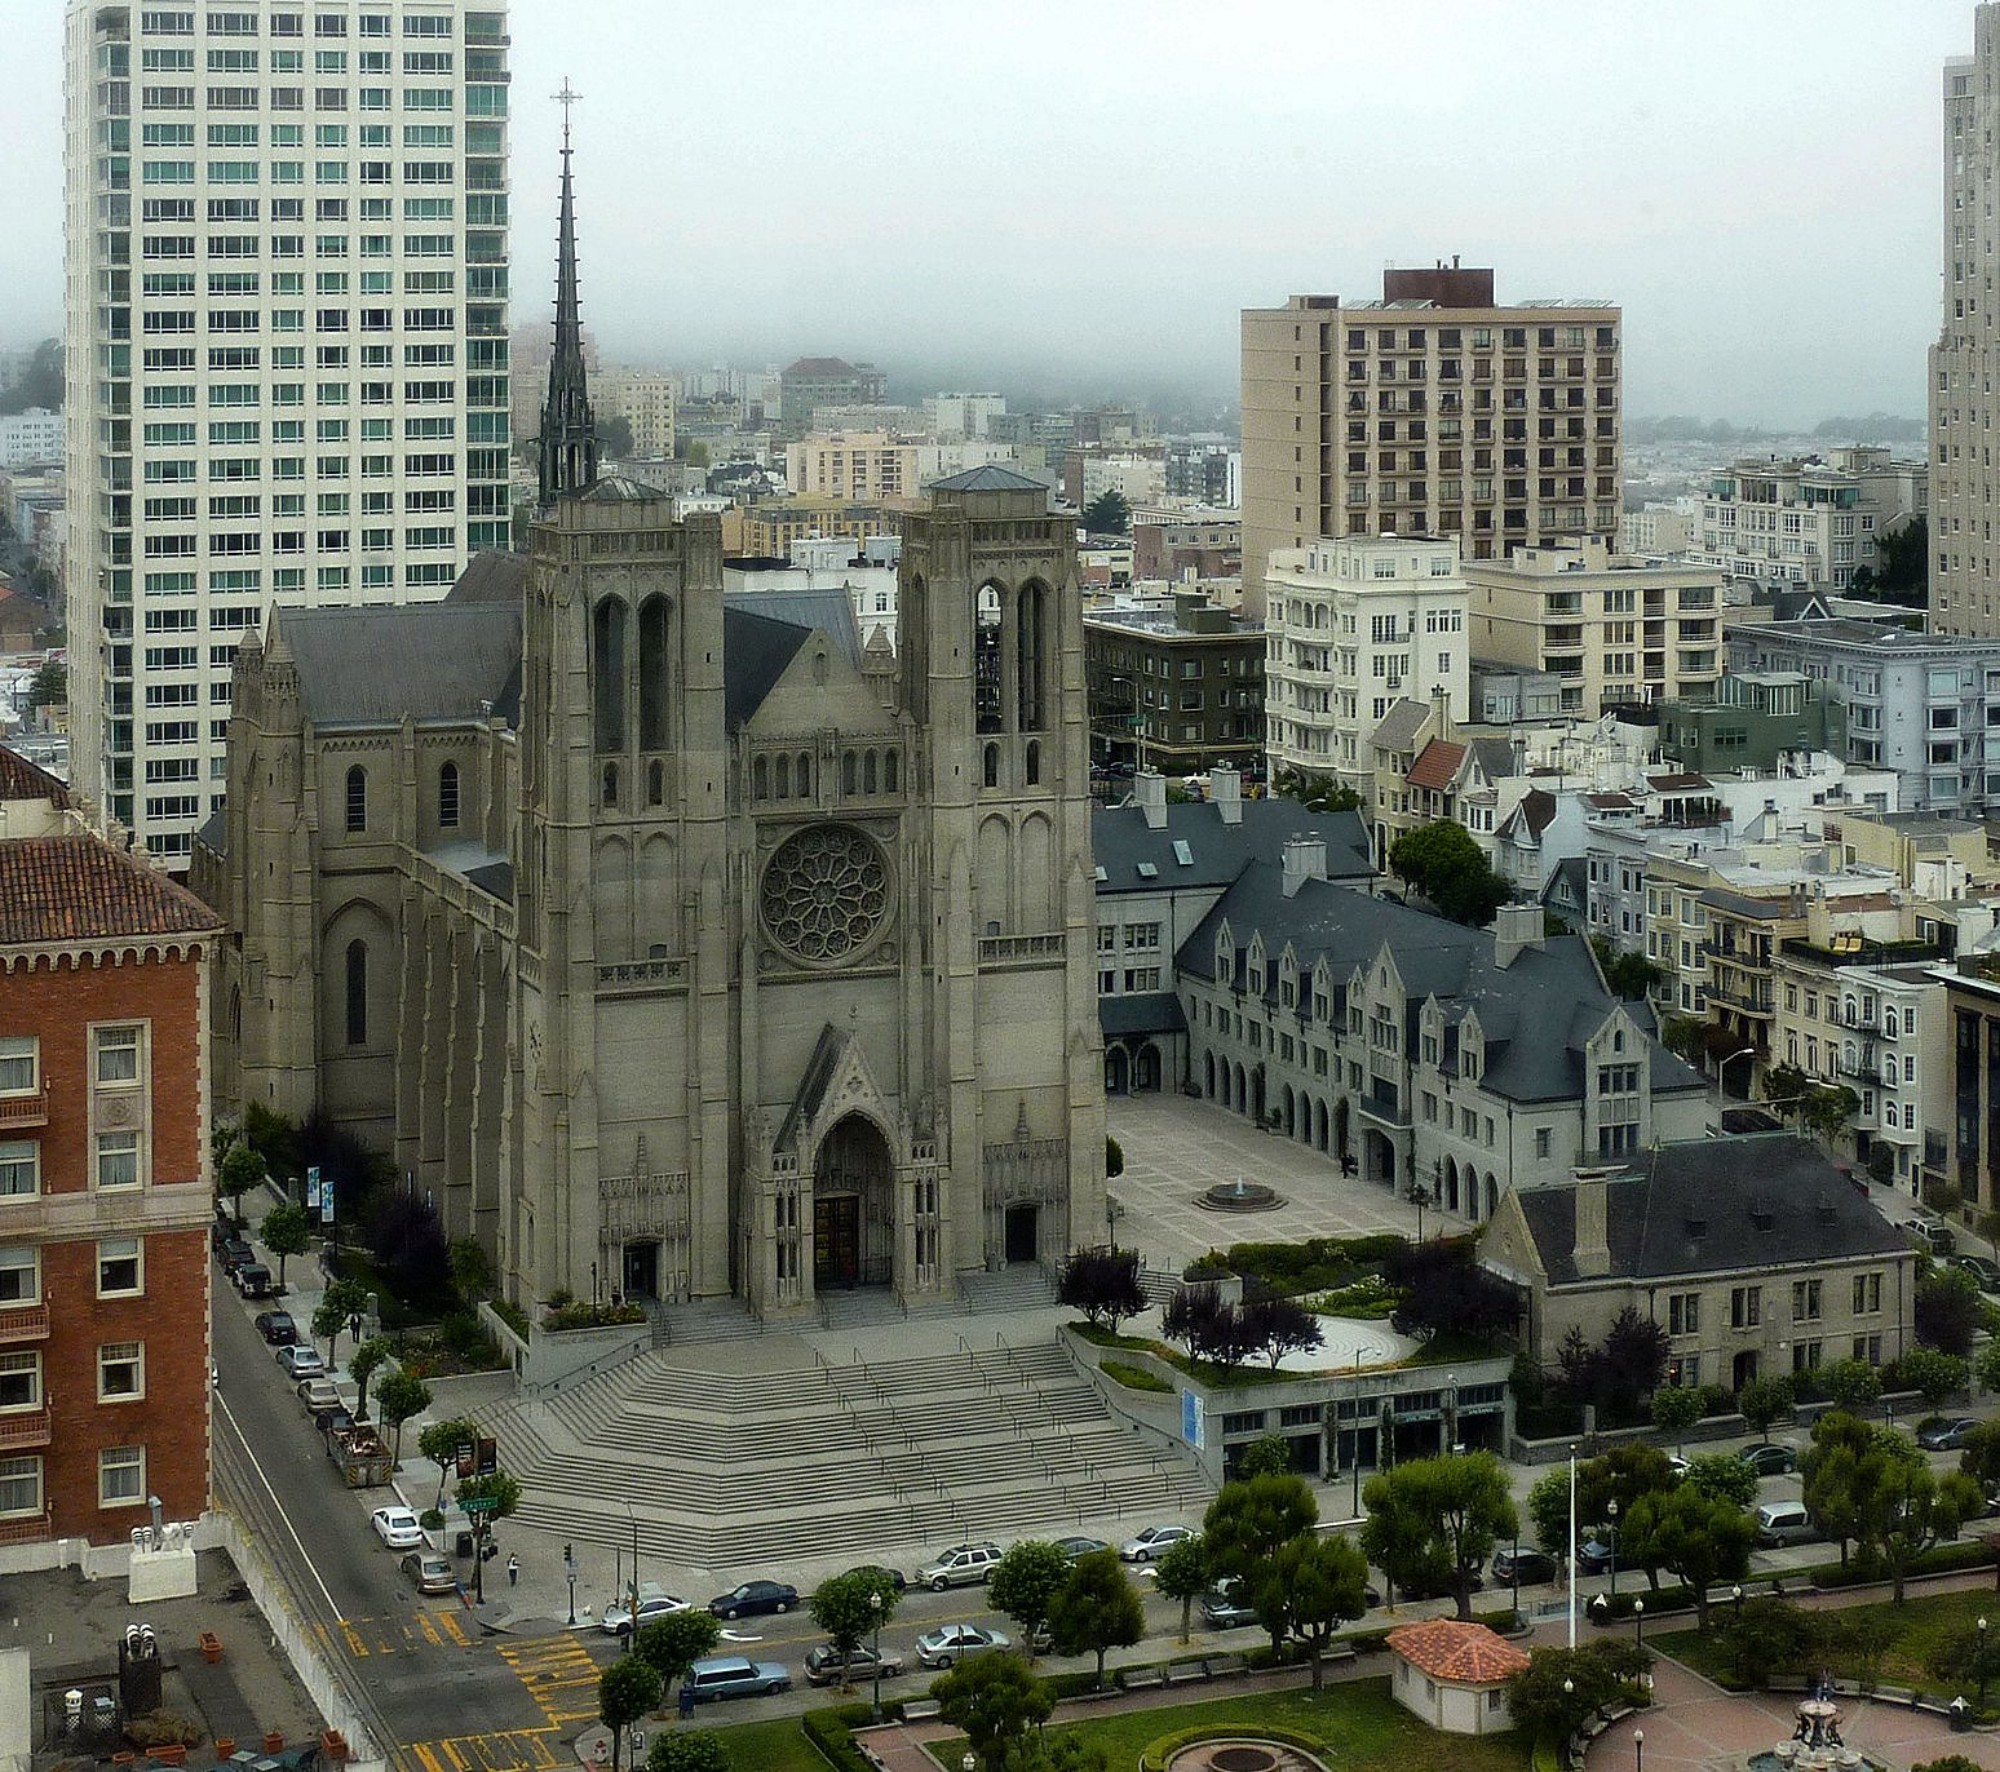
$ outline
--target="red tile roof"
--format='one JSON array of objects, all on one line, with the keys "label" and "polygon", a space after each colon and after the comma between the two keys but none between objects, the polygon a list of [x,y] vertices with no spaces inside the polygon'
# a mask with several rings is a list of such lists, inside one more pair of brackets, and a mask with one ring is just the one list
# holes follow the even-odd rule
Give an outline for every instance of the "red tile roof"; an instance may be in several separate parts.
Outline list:
[{"label": "red tile roof", "polygon": [[1431,1678],[1463,1685],[1495,1685],[1529,1666],[1529,1655],[1481,1624],[1450,1619],[1438,1619],[1399,1627],[1388,1634],[1387,1641],[1391,1649]]},{"label": "red tile roof", "polygon": [[1408,786],[1441,791],[1450,786],[1466,754],[1466,745],[1433,739],[1421,751],[1406,778]]},{"label": "red tile roof", "polygon": [[130,855],[88,835],[0,841],[0,944],[55,943],[113,938],[200,934],[218,929],[217,917],[194,895]]},{"label": "red tile roof", "polygon": [[50,801],[58,810],[67,810],[71,804],[67,788],[58,778],[4,746],[0,746],[0,801]]}]

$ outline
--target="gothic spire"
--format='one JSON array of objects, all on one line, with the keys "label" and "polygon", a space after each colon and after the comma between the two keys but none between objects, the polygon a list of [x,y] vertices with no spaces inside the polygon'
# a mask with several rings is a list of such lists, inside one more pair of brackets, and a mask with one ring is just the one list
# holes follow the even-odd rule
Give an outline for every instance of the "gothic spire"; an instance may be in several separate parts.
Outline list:
[{"label": "gothic spire", "polygon": [[545,506],[559,496],[579,494],[597,478],[597,446],[587,389],[581,337],[571,170],[570,109],[577,97],[566,79],[562,91],[555,96],[564,108],[554,352],[539,439],[540,500]]}]

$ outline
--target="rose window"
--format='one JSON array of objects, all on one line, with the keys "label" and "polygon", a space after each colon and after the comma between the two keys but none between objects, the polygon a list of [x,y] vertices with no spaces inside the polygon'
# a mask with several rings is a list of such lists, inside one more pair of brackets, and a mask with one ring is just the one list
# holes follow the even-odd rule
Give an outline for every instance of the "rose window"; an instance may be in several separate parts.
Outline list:
[{"label": "rose window", "polygon": [[773,939],[797,958],[816,965],[837,962],[858,952],[877,934],[887,917],[888,873],[878,847],[862,833],[846,827],[825,824],[800,832],[785,841],[771,858],[764,875],[761,897],[762,914]]}]

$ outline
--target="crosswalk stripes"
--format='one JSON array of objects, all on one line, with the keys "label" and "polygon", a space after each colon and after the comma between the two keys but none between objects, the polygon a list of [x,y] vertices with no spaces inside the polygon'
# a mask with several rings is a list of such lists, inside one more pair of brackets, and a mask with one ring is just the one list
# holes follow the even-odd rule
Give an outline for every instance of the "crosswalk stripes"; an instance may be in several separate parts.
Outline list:
[{"label": "crosswalk stripes", "polygon": [[[339,1620],[338,1628],[349,1654],[357,1659],[412,1651],[425,1644],[445,1648],[468,1648],[471,1642],[456,1613],[426,1610],[407,1616]],[[329,1632],[321,1625],[321,1635],[332,1641]]]},{"label": "crosswalk stripes", "polygon": [[598,1713],[598,1686],[601,1669],[578,1640],[568,1635],[536,1641],[502,1645],[498,1652],[518,1676],[550,1724],[557,1729],[595,1719]]},{"label": "crosswalk stripes", "polygon": [[552,1729],[526,1729],[488,1733],[410,1744],[397,1751],[400,1772],[549,1772],[561,1763]]}]

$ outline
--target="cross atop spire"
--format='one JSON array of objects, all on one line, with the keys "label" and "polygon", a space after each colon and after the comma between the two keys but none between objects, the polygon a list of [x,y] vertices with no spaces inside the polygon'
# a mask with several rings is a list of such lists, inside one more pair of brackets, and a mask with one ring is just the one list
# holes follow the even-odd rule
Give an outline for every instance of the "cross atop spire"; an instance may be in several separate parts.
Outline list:
[{"label": "cross atop spire", "polygon": [[579,98],[566,77],[561,91],[553,96],[564,108],[554,352],[539,439],[540,499],[546,505],[559,495],[580,493],[597,478],[597,451],[582,350],[575,241],[575,222],[571,172],[570,109]]}]

